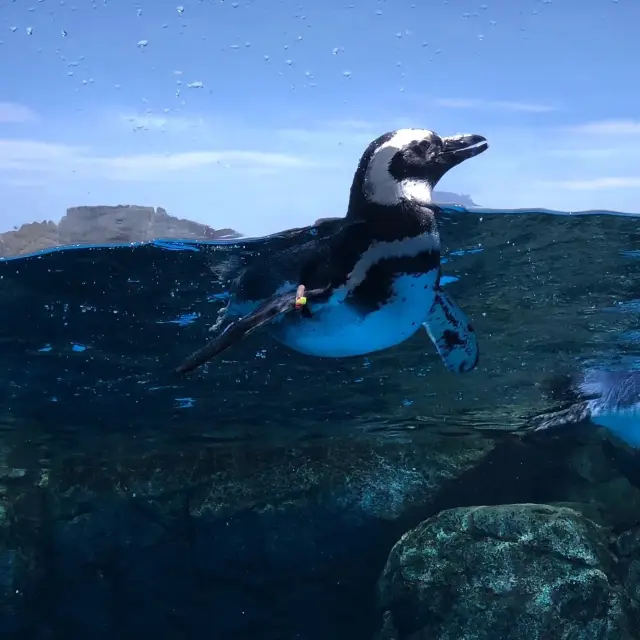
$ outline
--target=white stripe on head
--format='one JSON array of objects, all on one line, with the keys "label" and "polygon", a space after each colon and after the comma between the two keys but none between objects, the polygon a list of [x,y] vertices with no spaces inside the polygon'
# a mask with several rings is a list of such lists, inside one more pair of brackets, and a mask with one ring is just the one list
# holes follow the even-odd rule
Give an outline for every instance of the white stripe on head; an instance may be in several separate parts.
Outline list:
[{"label": "white stripe on head", "polygon": [[440,247],[439,236],[436,230],[432,233],[426,233],[418,236],[408,237],[389,242],[375,242],[364,252],[355,265],[347,280],[346,287],[347,291],[351,291],[363,282],[369,269],[381,260],[388,258],[401,257],[414,257],[424,252],[431,251],[438,251]]},{"label": "white stripe on head", "polygon": [[386,142],[375,151],[367,167],[364,179],[364,195],[372,202],[383,205],[394,206],[398,204],[403,200],[409,200],[428,205],[432,200],[432,186],[425,180],[410,179],[399,181],[392,176],[389,169],[390,163],[396,153],[407,145],[427,139],[432,140],[438,138],[437,134],[429,130],[423,129],[400,129]]}]

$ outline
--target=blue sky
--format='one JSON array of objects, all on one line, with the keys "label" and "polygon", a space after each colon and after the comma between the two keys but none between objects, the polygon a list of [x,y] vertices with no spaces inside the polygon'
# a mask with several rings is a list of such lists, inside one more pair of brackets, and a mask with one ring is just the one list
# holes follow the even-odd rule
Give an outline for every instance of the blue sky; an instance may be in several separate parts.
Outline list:
[{"label": "blue sky", "polygon": [[310,223],[317,217],[343,215],[354,168],[365,145],[379,134],[401,126],[425,127],[444,135],[460,132],[482,133],[490,140],[490,150],[446,175],[439,188],[469,194],[482,206],[501,208],[534,207],[574,210],[606,208],[640,213],[640,85],[638,81],[640,2],[636,0],[462,0],[305,2],[285,0],[143,0],[0,0],[0,232],[31,220],[59,219],[70,205],[123,203],[162,206],[171,213],[220,227],[231,226],[251,236]]}]

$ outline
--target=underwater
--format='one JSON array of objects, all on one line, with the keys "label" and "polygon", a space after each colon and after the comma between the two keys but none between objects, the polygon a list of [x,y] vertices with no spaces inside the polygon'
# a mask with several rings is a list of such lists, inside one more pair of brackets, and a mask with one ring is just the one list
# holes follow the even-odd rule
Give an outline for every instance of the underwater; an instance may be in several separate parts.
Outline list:
[{"label": "underwater", "polygon": [[[314,358],[287,349],[259,330],[186,377],[174,371],[184,357],[201,346],[229,295],[229,283],[250,264],[264,265],[305,236],[331,235],[336,219],[262,238],[204,241],[168,239],[116,245],[63,247],[0,260],[2,385],[2,637],[191,638],[328,638],[491,637],[569,637],[579,629],[582,638],[633,638],[640,493],[637,371],[638,217],[610,212],[507,211],[444,206],[439,213],[443,284],[474,322],[481,356],[476,370],[461,375],[446,370],[424,331],[391,349],[348,359]],[[474,618],[477,608],[491,609],[491,616]],[[564,635],[544,636],[553,624]]]}]

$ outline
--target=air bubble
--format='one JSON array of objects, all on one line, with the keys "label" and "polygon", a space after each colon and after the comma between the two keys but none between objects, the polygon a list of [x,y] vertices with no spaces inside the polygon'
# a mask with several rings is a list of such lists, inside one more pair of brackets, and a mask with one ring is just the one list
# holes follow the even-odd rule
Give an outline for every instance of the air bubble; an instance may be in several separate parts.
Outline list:
[{"label": "air bubble", "polygon": [[383,15],[383,11],[379,9],[375,11],[375,14],[379,16]]},{"label": "air bubble", "polygon": [[177,13],[180,15],[182,15],[184,12],[184,6],[180,5],[179,4],[176,8]]},{"label": "air bubble", "polygon": [[29,37],[30,36],[33,34],[33,28],[31,27],[27,27],[26,29],[26,33]]},{"label": "air bubble", "polygon": [[141,17],[143,13],[142,9],[140,8],[138,8],[136,12],[137,13],[137,17]]},{"label": "air bubble", "polygon": [[10,26],[10,30],[13,32],[16,32],[17,31],[17,27],[16,26],[12,26],[11,28]]},{"label": "air bubble", "polygon": [[201,81],[197,81],[188,84],[187,87],[190,88],[200,89],[204,87],[204,83]]},{"label": "air bubble", "polygon": [[148,40],[144,39],[137,42],[137,46],[142,49],[143,48],[145,48],[148,44],[149,43]]},{"label": "air bubble", "polygon": [[284,62],[289,66],[291,66],[293,63],[294,62],[290,59],[288,59]]},{"label": "air bubble", "polygon": [[62,37],[66,37],[68,34],[69,33],[65,30],[62,30],[61,33]]},{"label": "air bubble", "polygon": [[352,76],[352,72],[348,70],[344,70],[342,75],[347,78],[350,78]]}]

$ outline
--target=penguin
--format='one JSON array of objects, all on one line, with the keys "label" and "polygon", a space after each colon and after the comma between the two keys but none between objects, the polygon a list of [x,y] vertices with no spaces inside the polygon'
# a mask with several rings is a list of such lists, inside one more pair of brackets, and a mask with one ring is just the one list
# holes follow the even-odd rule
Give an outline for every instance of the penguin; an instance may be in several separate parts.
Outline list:
[{"label": "penguin", "polygon": [[591,423],[603,428],[633,449],[640,449],[640,371],[612,371],[589,369],[574,375],[560,375],[546,381],[544,386],[550,398],[560,404],[557,408],[531,417],[524,430],[538,432]]},{"label": "penguin", "polygon": [[488,149],[487,138],[476,134],[460,134],[443,138],[432,130],[413,128],[390,131],[373,140],[363,152],[353,178],[346,217],[321,221],[312,234],[298,234],[298,241],[291,247],[245,269],[232,285],[229,303],[212,329],[218,330],[227,320],[231,322],[206,345],[176,368],[181,373],[192,371],[262,326],[279,343],[308,356],[334,358],[360,356],[397,346],[424,327],[446,368],[456,374],[473,370],[479,361],[477,338],[468,317],[440,284],[440,242],[437,218],[440,210],[432,202],[432,191],[440,179],[452,168]]}]

